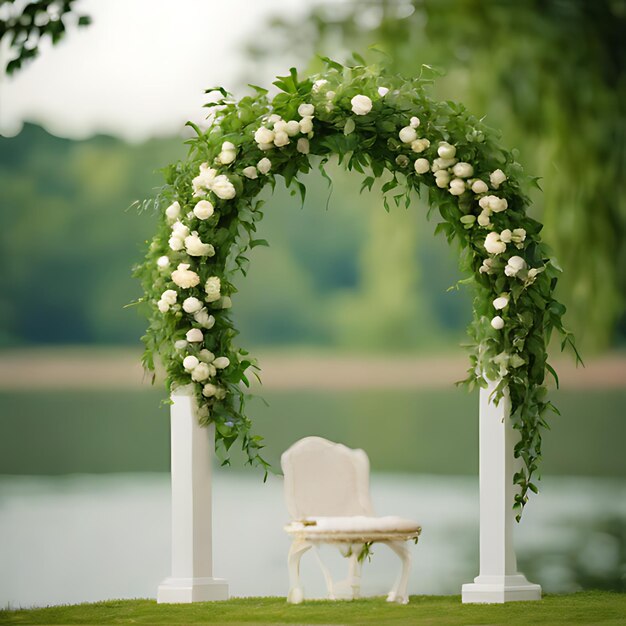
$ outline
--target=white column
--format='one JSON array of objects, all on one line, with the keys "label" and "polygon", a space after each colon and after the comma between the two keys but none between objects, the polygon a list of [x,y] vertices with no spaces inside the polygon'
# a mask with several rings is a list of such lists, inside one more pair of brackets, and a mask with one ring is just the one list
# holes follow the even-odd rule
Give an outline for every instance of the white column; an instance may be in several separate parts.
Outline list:
[{"label": "white column", "polygon": [[487,389],[480,389],[479,433],[480,535],[480,572],[473,582],[462,586],[462,602],[467,603],[500,603],[519,600],[541,600],[541,586],[528,582],[524,575],[518,572],[513,542],[514,512],[512,508],[516,488],[512,480],[518,460],[514,458],[514,446],[519,437],[510,420],[510,400],[507,393],[497,405],[489,398],[496,384],[491,382]]},{"label": "white column", "polygon": [[203,427],[199,425],[196,413],[196,401],[188,386],[172,392],[171,419],[172,548],[172,574],[162,582],[158,589],[157,603],[187,603],[203,601],[228,599],[228,585],[225,580],[212,578],[212,517],[211,494],[211,461],[214,455],[214,426]]}]

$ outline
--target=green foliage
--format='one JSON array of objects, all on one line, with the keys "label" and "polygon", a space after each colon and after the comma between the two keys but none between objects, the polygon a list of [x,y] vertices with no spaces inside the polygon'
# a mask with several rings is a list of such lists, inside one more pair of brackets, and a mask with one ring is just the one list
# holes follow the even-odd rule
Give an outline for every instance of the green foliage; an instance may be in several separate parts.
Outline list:
[{"label": "green foliage", "polygon": [[11,58],[4,69],[7,74],[12,74],[21,68],[24,63],[38,56],[40,41],[47,37],[51,40],[52,44],[56,44],[65,36],[70,16],[74,19],[78,27],[90,25],[91,21],[89,17],[85,15],[76,16],[74,9],[75,0],[26,0],[26,2],[16,2],[12,0],[0,0],[0,44],[4,39],[8,40],[8,49],[13,53]]},{"label": "green foliage", "polygon": [[540,176],[544,195],[533,192],[534,213],[541,215],[545,228],[543,236],[567,270],[559,284],[559,294],[568,308],[568,321],[586,349],[602,350],[621,340],[626,324],[626,201],[620,192],[626,164],[625,104],[626,100],[626,4],[621,0],[541,0],[484,2],[480,0],[377,0],[364,7],[359,3],[348,3],[339,13],[331,3],[312,4],[306,16],[275,15],[267,22],[267,37],[255,37],[248,46],[252,63],[294,57],[316,72],[322,62],[310,58],[315,54],[344,54],[344,50],[372,48],[371,58],[383,58],[391,70],[406,75],[419,74],[423,61],[449,70],[435,85],[438,97],[460,100],[501,130],[510,143],[520,148],[519,162]]},{"label": "green foliage", "polygon": [[[521,438],[514,452],[524,463],[514,479],[519,488],[514,501],[519,515],[535,485],[531,482],[541,457],[541,432],[553,407],[546,399],[547,343],[555,330],[567,345],[573,345],[571,334],[561,324],[565,308],[553,298],[559,270],[539,236],[541,225],[525,213],[530,203],[521,186],[527,184],[513,154],[499,147],[496,134],[457,102],[435,102],[426,92],[433,81],[428,70],[416,79],[405,79],[378,66],[343,66],[327,59],[324,74],[299,81],[294,70],[275,82],[281,90],[271,101],[262,90],[237,102],[222,89],[214,107],[215,120],[205,133],[197,128],[186,160],[166,168],[166,185],[156,201],[161,212],[156,234],[137,273],[145,292],[143,303],[150,322],[145,341],[144,365],[151,371],[157,352],[166,367],[168,388],[193,384],[202,423],[216,423],[216,449],[226,465],[230,448],[238,439],[250,462],[268,470],[268,463],[260,456],[261,438],[252,435],[245,409],[248,369],[257,369],[255,360],[234,344],[238,333],[229,311],[237,273],[247,273],[247,252],[257,241],[257,224],[264,215],[257,197],[266,184],[273,188],[279,175],[294,192],[303,190],[298,176],[310,172],[312,159],[318,157],[321,170],[333,154],[346,169],[362,173],[367,188],[371,179],[387,178],[382,187],[386,208],[401,202],[408,206],[411,192],[428,186],[431,211],[437,211],[442,220],[438,229],[462,251],[460,258],[462,272],[474,280],[474,319],[469,329],[471,366],[464,384],[469,388],[486,385],[485,377],[498,382],[494,395],[497,402],[508,392],[512,406],[511,419]],[[451,168],[457,160],[471,164],[474,172],[462,177],[486,183],[497,169],[504,171],[505,182],[492,183],[488,192],[474,192],[460,179],[464,192],[453,196],[446,185],[438,186],[430,171],[419,175],[412,165],[416,152],[435,169]],[[295,131],[290,139],[265,143],[255,135],[260,128],[296,119],[301,106],[314,106],[313,130]],[[193,232],[216,249],[213,256],[192,256],[186,240],[172,243],[176,231]],[[211,364],[216,356],[228,358],[229,366],[199,377],[182,363],[190,355]],[[399,135],[414,115],[428,146],[416,150]],[[200,300],[215,321],[207,325],[181,307],[183,300],[191,297]],[[483,197],[495,194],[506,209],[497,209],[481,227],[475,218],[484,212]],[[509,232],[509,245],[495,253],[486,251],[486,235]],[[171,271],[182,263],[191,267],[196,284],[182,286]],[[211,201],[216,211],[207,219],[198,219],[192,211],[201,198]],[[502,329],[493,329],[494,300],[505,295],[507,303],[500,313],[504,320]],[[435,166],[443,144],[453,144],[457,159]],[[354,115],[352,100],[356,95],[369,97],[372,109]],[[525,267],[515,274],[504,272],[507,259],[522,258]],[[205,283],[219,279],[221,288],[216,299]],[[200,341],[189,341],[189,329],[202,332]],[[236,151],[235,159],[221,159],[222,150]],[[163,209],[171,203],[180,216],[167,215]],[[171,289],[175,294],[175,303],[162,304]],[[510,233],[524,233],[513,245]],[[166,256],[166,265],[156,262]],[[380,87],[389,91],[380,96]]]}]

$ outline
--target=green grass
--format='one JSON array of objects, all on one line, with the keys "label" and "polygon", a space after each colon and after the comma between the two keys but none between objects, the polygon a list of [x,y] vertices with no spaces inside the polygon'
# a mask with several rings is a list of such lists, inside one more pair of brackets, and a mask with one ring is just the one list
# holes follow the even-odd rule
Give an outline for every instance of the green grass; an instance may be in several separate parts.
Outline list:
[{"label": "green grass", "polygon": [[[262,392],[270,407],[257,400],[248,405],[255,431],[266,437],[268,459],[277,467],[280,454],[296,440],[307,435],[319,435],[367,450],[374,471],[464,475],[478,473],[478,431],[477,398],[458,389],[404,391],[308,391]],[[145,391],[38,391],[0,393],[0,474],[52,475],[56,474],[155,471],[169,471],[169,421],[167,408],[159,405],[165,393],[160,389]],[[552,429],[544,435],[542,471],[546,474],[626,477],[623,444],[626,433],[626,389],[603,391],[564,390],[554,395],[562,414],[551,419]],[[233,467],[241,467],[243,460],[241,456],[233,458]]]},{"label": "green grass", "polygon": [[73,606],[62,606],[28,610],[0,611],[0,624],[263,624],[386,624],[437,626],[501,625],[546,625],[557,626],[609,624],[626,624],[626,594],[603,592],[582,592],[570,595],[548,595],[540,602],[516,602],[503,605],[463,605],[458,596],[412,596],[410,604],[405,606],[388,604],[381,598],[371,598],[348,602],[310,601],[298,606],[287,605],[284,598],[243,598],[220,602],[185,605],[159,605],[150,600],[111,601]]}]

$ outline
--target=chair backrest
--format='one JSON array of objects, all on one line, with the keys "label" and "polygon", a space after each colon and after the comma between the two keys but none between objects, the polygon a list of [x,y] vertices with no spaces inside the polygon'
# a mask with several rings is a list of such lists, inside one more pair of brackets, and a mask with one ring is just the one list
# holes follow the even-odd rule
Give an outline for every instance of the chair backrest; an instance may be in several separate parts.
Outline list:
[{"label": "chair backrest", "polygon": [[292,518],[298,520],[313,516],[330,516],[373,515],[369,489],[369,459],[363,450],[350,448],[319,437],[306,437],[293,444],[281,457],[281,464],[284,475],[284,485],[287,508]]}]

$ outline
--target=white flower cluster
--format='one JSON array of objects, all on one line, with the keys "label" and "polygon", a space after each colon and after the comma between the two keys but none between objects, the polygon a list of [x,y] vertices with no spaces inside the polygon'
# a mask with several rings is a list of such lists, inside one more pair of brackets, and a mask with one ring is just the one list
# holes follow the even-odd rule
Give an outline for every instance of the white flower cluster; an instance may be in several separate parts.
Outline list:
[{"label": "white flower cluster", "polygon": [[[242,170],[243,175],[250,179],[257,179],[259,173],[263,175],[267,175],[271,169],[272,165],[271,160],[265,157],[258,161],[257,166],[248,166]],[[308,150],[308,140],[304,140],[307,141],[307,148]],[[297,141],[301,142],[302,138]]]},{"label": "white flower cluster", "polygon": [[507,244],[514,243],[517,248],[521,249],[526,238],[526,231],[522,228],[512,230],[508,229],[503,230],[501,233],[493,232],[488,233],[485,239],[484,246],[488,253],[496,255],[504,253],[506,250]]},{"label": "white flower cluster", "polygon": [[[230,360],[226,356],[217,357],[207,349],[202,349],[195,355],[189,354],[184,357],[182,363],[185,371],[189,373],[194,382],[206,383],[203,387],[203,395],[206,397],[215,397],[222,400],[226,394],[225,389],[219,387],[214,384],[206,382],[216,376],[218,370],[227,368],[230,364]],[[187,341],[190,343],[198,341],[196,335],[193,331],[198,329],[193,329],[187,333]],[[188,339],[191,334],[195,339]],[[197,332],[202,335],[201,331]]]},{"label": "white flower cluster", "polygon": [[[195,197],[203,197],[210,191],[214,193],[219,199],[228,200],[234,198],[236,194],[235,187],[226,175],[217,173],[217,170],[209,167],[207,163],[201,163],[199,175],[192,179],[192,184]],[[232,145],[230,142],[224,142],[223,146],[227,144]],[[224,154],[224,150],[220,154]]]},{"label": "white flower cluster", "polygon": [[306,137],[299,137],[297,144],[297,150],[302,153],[308,154],[309,150],[309,140],[313,135],[313,122],[315,110],[313,104],[303,103],[298,108],[298,114],[302,119],[285,121],[277,114],[270,115],[265,125],[257,129],[254,134],[254,138],[260,150],[266,151],[276,147],[280,148],[289,144],[292,138],[300,134],[306,135]]}]

